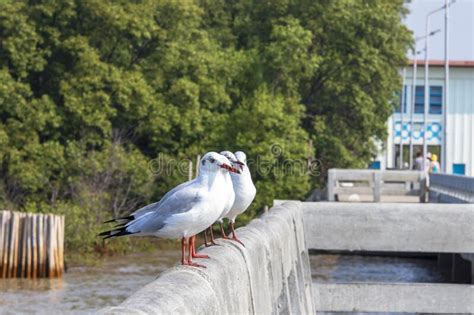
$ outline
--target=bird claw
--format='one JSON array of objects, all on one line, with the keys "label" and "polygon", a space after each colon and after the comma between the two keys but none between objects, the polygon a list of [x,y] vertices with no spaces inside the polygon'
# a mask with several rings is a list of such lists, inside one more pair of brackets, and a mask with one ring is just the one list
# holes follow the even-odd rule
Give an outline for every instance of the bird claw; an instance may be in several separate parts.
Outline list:
[{"label": "bird claw", "polygon": [[217,246],[221,246],[221,244],[219,244],[214,241],[210,241],[209,243],[204,243],[205,247]]},{"label": "bird claw", "polygon": [[202,254],[192,254],[192,258],[202,258],[209,259],[210,257],[208,255]]}]

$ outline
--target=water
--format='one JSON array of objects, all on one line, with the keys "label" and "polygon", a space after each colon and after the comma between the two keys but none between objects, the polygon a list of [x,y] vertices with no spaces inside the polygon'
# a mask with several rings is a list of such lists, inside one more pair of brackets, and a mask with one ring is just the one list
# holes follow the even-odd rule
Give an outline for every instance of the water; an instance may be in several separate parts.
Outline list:
[{"label": "water", "polygon": [[437,263],[436,259],[418,258],[366,256],[354,255],[311,255],[310,259],[313,282],[320,283],[337,283],[360,282],[405,282],[409,283],[418,282],[422,283],[445,282],[443,277],[437,268]]},{"label": "water", "polygon": [[[362,282],[402,282],[411,283],[415,282],[422,283],[446,282],[439,270],[437,268],[437,262],[435,259],[419,258],[366,256],[352,255],[332,255],[323,254],[319,255],[310,255],[310,261],[313,284],[322,283],[339,283]],[[348,312],[344,313],[328,312],[318,312],[318,314],[330,315],[334,314],[371,315],[376,315],[401,314],[399,313],[378,313]],[[415,313],[403,313],[406,315]]]},{"label": "water", "polygon": [[[71,267],[62,279],[41,279],[37,280],[15,279],[0,279],[0,314],[56,314],[60,313],[89,314],[107,306],[117,305],[138,289],[154,280],[163,271],[177,263],[180,258],[180,250],[173,249],[104,258],[104,262],[96,266],[78,267]],[[340,255],[310,255],[313,281],[317,283],[326,282],[371,282],[375,281],[386,282],[443,282],[443,277],[436,271],[436,261],[421,258],[371,257]]]},{"label": "water", "polygon": [[157,278],[161,272],[176,264],[180,258],[180,250],[162,250],[155,252],[138,253],[115,257],[107,257],[99,266],[73,267],[60,279],[0,279],[0,314],[55,314],[62,313],[89,314],[106,306],[117,305],[137,290]]}]

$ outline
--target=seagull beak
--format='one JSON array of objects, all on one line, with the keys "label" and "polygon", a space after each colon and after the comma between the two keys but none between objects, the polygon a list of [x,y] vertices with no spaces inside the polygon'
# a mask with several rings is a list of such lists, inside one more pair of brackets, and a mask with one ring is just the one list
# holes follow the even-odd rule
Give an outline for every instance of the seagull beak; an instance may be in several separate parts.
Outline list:
[{"label": "seagull beak", "polygon": [[240,170],[237,169],[227,164],[221,164],[220,167],[225,169],[229,171],[230,172],[236,173],[239,174],[241,173]]},{"label": "seagull beak", "polygon": [[242,162],[237,160],[233,160],[235,161],[232,161],[232,163],[239,165],[241,171],[242,170],[243,172],[244,166],[245,164]]}]

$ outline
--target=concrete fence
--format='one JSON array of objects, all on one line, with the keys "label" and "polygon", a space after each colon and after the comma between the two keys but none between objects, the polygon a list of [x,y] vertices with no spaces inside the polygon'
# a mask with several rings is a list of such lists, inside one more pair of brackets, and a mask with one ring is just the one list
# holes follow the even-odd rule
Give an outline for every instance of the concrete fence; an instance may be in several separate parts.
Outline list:
[{"label": "concrete fence", "polygon": [[103,309],[100,313],[107,314],[310,314],[314,313],[309,258],[304,236],[302,202],[289,202],[273,208],[268,212],[244,227],[237,230],[239,237],[244,243],[245,247],[231,241],[223,240],[218,241],[223,245],[203,249],[201,253],[210,255],[211,259],[200,259],[199,263],[206,265],[207,269],[177,266],[162,274],[158,279],[136,292],[119,306]]},{"label": "concrete fence", "polygon": [[443,203],[474,203],[474,177],[463,176],[459,175],[437,174],[430,174],[430,187],[429,192],[430,198],[430,202]]},{"label": "concrete fence", "polygon": [[378,202],[382,201],[382,196],[419,196],[420,202],[425,202],[426,197],[426,173],[419,171],[396,171],[394,170],[388,171],[365,169],[330,169],[328,172],[328,178],[327,189],[329,201],[335,201],[337,197],[340,201],[342,195],[369,195],[373,196],[373,201]]}]

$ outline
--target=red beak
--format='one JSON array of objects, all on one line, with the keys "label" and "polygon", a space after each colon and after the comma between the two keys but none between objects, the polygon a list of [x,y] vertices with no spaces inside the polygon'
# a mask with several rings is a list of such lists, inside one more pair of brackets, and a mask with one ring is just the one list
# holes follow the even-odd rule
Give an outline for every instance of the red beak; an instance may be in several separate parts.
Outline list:
[{"label": "red beak", "polygon": [[230,172],[231,172],[235,173],[240,174],[240,171],[237,169],[233,167],[226,164],[221,164],[220,167],[226,169]]}]

